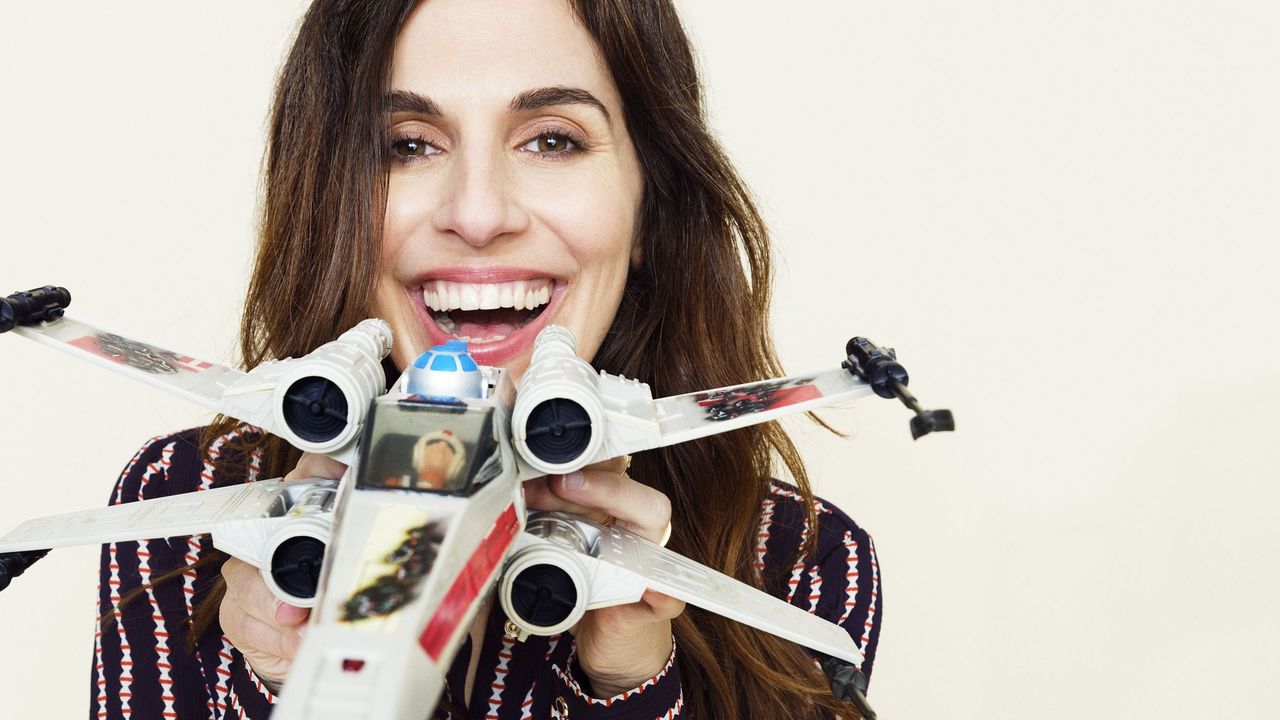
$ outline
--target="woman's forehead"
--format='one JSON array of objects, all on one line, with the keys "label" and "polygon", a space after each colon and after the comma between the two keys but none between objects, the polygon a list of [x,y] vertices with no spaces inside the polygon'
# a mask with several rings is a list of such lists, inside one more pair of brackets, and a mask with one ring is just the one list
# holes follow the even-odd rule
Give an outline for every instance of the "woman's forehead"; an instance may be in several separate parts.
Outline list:
[{"label": "woman's forehead", "polygon": [[585,89],[608,105],[616,106],[619,102],[613,83],[590,35],[578,21],[566,0],[426,0],[412,13],[397,39],[390,82],[392,90],[412,91],[431,98],[448,114],[451,105],[492,102],[507,105],[514,97],[535,87],[572,87]]}]

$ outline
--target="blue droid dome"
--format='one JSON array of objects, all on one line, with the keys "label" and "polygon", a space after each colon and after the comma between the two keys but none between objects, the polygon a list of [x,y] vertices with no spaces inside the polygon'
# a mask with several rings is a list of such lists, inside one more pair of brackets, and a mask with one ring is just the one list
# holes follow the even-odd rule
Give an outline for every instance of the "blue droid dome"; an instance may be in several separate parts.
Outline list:
[{"label": "blue droid dome", "polygon": [[407,395],[416,395],[428,398],[482,398],[483,379],[478,366],[468,352],[467,342],[459,340],[451,340],[442,345],[438,345],[422,353],[409,369],[406,390]]}]

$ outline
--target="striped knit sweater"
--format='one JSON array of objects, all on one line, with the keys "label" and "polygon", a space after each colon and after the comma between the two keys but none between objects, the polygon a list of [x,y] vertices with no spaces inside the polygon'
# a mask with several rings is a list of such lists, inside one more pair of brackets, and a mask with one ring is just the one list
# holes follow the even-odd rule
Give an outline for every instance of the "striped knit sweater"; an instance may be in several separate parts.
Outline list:
[{"label": "striped knit sweater", "polygon": [[[206,564],[195,572],[147,588],[140,597],[118,610],[120,598],[164,572],[187,565],[214,550],[207,536],[116,543],[103,546],[99,598],[104,620],[95,636],[90,718],[217,720],[228,718],[267,719],[275,699],[215,623],[188,651],[189,619],[220,573],[220,563]],[[809,527],[800,495],[776,482],[763,505],[755,550],[756,566],[766,579],[764,589],[804,609],[841,624],[864,651],[863,673],[870,677],[883,613],[878,566],[871,538],[844,514],[824,501],[816,501],[818,528]],[[572,718],[576,720],[644,720],[681,718],[684,705],[677,652],[658,676],[614,698],[593,698],[580,682],[571,634],[514,642],[503,634],[504,617],[499,603],[493,603],[467,710],[474,719]],[[199,428],[150,441],[132,458],[116,484],[110,502],[116,504],[260,480],[259,458],[237,456],[231,446],[237,438],[257,431],[246,426],[217,440],[203,457],[198,450]],[[446,693],[460,707],[472,646],[467,639],[449,672]],[[816,530],[818,550],[800,562],[794,562],[797,548]]]}]

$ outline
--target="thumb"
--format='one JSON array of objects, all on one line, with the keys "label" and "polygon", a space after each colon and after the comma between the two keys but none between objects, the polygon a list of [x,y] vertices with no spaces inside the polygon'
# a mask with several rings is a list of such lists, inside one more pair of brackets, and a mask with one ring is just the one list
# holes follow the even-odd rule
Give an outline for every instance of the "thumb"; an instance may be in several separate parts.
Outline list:
[{"label": "thumb", "polygon": [[277,623],[283,627],[290,627],[302,624],[309,618],[310,609],[298,607],[281,601],[277,605],[275,612],[275,618]]}]

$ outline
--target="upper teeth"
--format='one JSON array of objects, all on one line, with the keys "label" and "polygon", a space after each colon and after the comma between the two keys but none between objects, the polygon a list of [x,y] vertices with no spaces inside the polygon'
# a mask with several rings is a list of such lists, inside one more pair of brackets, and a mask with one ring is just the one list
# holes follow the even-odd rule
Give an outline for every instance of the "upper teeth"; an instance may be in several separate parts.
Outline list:
[{"label": "upper teeth", "polygon": [[437,280],[426,281],[422,289],[424,303],[434,311],[492,309],[502,308],[533,309],[549,302],[554,282],[550,278],[509,282],[476,284]]}]

